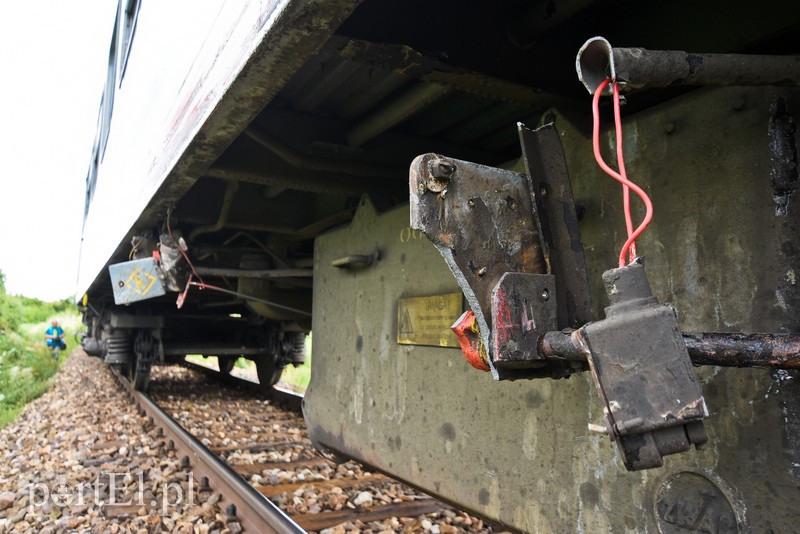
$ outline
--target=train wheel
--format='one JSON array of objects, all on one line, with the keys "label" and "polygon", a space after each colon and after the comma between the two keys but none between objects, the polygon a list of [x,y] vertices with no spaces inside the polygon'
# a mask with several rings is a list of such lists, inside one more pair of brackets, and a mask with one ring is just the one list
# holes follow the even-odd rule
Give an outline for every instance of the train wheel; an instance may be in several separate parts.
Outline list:
[{"label": "train wheel", "polygon": [[128,370],[128,377],[130,382],[137,391],[146,391],[149,381],[150,367],[149,363],[145,366],[138,355],[133,355]]},{"label": "train wheel", "polygon": [[156,357],[154,340],[152,334],[146,331],[138,331],[136,336],[130,362],[128,366],[128,379],[136,391],[146,391],[148,385],[151,366]]},{"label": "train wheel", "polygon": [[259,383],[263,389],[269,389],[279,381],[282,373],[283,367],[277,364],[277,357],[274,355],[268,354],[264,354],[257,357],[255,361]]},{"label": "train wheel", "polygon": [[234,367],[235,364],[239,357],[231,356],[219,356],[218,359],[218,365],[220,373],[224,375],[229,375]]}]

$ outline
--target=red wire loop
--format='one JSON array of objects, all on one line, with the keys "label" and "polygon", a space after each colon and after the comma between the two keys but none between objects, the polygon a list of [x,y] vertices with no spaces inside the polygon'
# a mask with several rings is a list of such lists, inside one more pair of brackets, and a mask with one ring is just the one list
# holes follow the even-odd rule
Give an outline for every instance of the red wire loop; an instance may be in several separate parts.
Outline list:
[{"label": "red wire loop", "polygon": [[[653,212],[653,206],[649,197],[639,186],[628,179],[624,164],[622,145],[622,125],[620,107],[620,100],[618,84],[610,78],[600,84],[594,93],[592,106],[593,112],[593,147],[595,159],[601,168],[610,176],[621,183],[623,187],[623,206],[626,228],[628,237],[620,252],[619,259],[619,267],[624,267],[628,257],[628,263],[632,262],[637,258],[635,241],[652,220]],[[616,147],[619,172],[614,171],[603,159],[600,150],[600,135],[599,98],[605,88],[613,81],[614,110]],[[640,225],[634,231],[630,206],[630,190],[634,191],[641,199],[645,205],[646,213]]]}]

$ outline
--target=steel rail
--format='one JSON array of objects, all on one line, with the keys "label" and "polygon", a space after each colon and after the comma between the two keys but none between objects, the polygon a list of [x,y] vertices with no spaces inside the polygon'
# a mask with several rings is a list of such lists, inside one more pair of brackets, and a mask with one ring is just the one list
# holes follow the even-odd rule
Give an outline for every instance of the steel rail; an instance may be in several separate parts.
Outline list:
[{"label": "steel rail", "polygon": [[235,515],[247,532],[262,533],[305,533],[303,529],[198,440],[182,427],[162,409],[143,393],[134,390],[127,381],[117,371],[111,370],[114,376],[143,414],[151,418],[156,425],[163,430],[165,439],[169,440],[179,453],[188,459],[193,471],[200,477],[206,477],[209,485],[229,502],[230,515]]}]

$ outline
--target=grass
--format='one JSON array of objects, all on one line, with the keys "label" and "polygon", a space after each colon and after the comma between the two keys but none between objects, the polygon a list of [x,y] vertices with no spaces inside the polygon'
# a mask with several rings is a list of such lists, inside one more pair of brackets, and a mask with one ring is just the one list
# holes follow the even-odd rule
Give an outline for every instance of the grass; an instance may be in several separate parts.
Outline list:
[{"label": "grass", "polygon": [[27,403],[39,397],[49,389],[51,381],[70,351],[77,345],[73,336],[74,332],[80,329],[80,318],[72,313],[57,317],[66,335],[67,351],[63,351],[59,362],[54,361],[49,349],[45,346],[44,333],[49,325],[49,321],[41,323],[21,325],[16,332],[12,331],[0,335],[0,429],[14,421]]}]

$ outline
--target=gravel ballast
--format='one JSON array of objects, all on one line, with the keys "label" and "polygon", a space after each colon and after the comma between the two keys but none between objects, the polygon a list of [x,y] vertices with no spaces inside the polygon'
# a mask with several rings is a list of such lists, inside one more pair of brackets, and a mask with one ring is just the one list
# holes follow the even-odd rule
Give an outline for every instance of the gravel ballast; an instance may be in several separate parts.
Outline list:
[{"label": "gravel ballast", "polygon": [[[242,532],[238,518],[226,515],[226,498],[201,484],[164,441],[158,429],[139,412],[102,361],[76,350],[61,368],[50,391],[27,406],[18,420],[0,431],[0,534],[7,532],[178,533],[223,534]],[[315,527],[324,534],[381,533],[394,532],[444,534],[459,532],[491,533],[494,529],[471,515],[445,507],[441,511],[407,517],[367,520],[367,515],[380,507],[429,502],[430,498],[385,477],[371,473],[355,462],[336,463],[321,457],[308,440],[301,416],[278,409],[267,400],[225,388],[194,371],[175,366],[153,368],[151,383],[152,397],[177,421],[220,456],[288,514],[315,523],[317,514],[339,513],[343,520],[331,527]]]},{"label": "gravel ballast", "polygon": [[157,435],[157,430],[142,417],[117,385],[101,360],[88,357],[78,349],[64,364],[50,391],[27,406],[19,419],[0,431],[0,532],[92,532],[103,533],[134,532],[138,534],[151,532],[220,533],[241,531],[237,522],[221,513],[218,494],[199,491],[198,483]]}]

